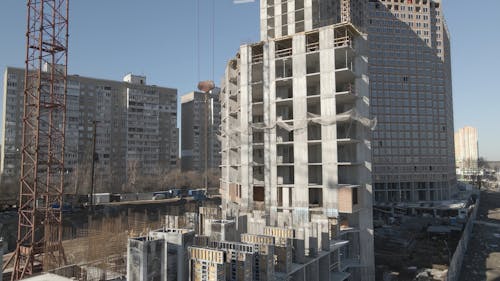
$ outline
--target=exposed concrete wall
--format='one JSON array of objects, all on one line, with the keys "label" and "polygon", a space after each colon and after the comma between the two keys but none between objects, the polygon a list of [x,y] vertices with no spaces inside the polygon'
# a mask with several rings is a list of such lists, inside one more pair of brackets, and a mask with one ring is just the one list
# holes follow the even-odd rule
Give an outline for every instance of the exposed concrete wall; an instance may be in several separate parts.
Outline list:
[{"label": "exposed concrete wall", "polygon": [[[321,136],[323,171],[323,201],[325,213],[329,216],[338,216],[338,208],[337,203],[338,199],[336,185],[338,184],[337,147],[337,124],[329,126],[321,126]],[[321,29],[319,33],[320,55],[320,86],[321,116],[334,116],[337,114],[336,109],[335,90],[336,92],[335,73],[335,61],[334,38],[334,29]]]},{"label": "exposed concrete wall", "polygon": [[150,233],[150,236],[156,239],[161,239],[165,241],[164,247],[163,251],[164,251],[165,260],[167,276],[167,281],[187,281],[189,278],[189,265],[187,261],[189,260],[188,247],[193,245],[194,241],[195,232],[187,229],[166,229],[164,230],[154,231]]},{"label": "exposed concrete wall", "polygon": [[133,238],[129,239],[127,247],[127,280],[130,281],[156,280],[163,281],[167,281],[165,251],[164,252],[165,240],[152,240],[147,237],[142,237],[140,238]]}]

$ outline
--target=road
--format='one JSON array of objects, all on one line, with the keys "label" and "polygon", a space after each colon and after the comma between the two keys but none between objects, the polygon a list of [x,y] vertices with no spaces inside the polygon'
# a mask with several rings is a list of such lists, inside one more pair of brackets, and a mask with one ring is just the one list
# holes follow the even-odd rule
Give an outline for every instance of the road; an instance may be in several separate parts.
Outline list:
[{"label": "road", "polygon": [[465,255],[460,276],[460,281],[500,281],[500,192],[486,191],[481,191],[481,199],[476,222],[474,226],[471,238],[469,242],[468,249]]}]

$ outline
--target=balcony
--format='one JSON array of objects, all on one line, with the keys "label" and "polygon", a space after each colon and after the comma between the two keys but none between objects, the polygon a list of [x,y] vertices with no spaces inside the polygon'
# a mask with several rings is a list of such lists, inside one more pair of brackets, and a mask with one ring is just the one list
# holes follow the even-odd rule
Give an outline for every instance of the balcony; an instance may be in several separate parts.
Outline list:
[{"label": "balcony", "polygon": [[318,52],[320,48],[319,39],[319,34],[318,32],[314,32],[306,35],[306,53],[309,53]]},{"label": "balcony", "polygon": [[353,80],[357,77],[355,75],[354,66],[352,62],[347,63],[349,64],[344,65],[340,65],[336,68],[335,73],[336,71],[336,77],[337,81],[348,82],[355,81]]},{"label": "balcony", "polygon": [[253,46],[252,47],[252,63],[254,64],[258,64],[263,62],[263,45],[261,44]]},{"label": "balcony", "polygon": [[358,97],[353,84],[351,83],[345,83],[343,84],[337,85],[335,95],[337,104],[354,103],[357,98]]},{"label": "balcony", "polygon": [[335,59],[336,79],[337,83],[348,83],[354,80],[355,78],[354,53],[347,50],[336,50],[335,55]]},{"label": "balcony", "polygon": [[276,41],[275,44],[275,58],[283,58],[292,56],[292,39],[283,39],[285,40]]},{"label": "balcony", "polygon": [[355,43],[354,39],[358,32],[356,30],[349,26],[343,26],[345,27],[340,27],[335,29],[334,48],[339,49],[343,49],[347,48],[355,50]]},{"label": "balcony", "polygon": [[238,95],[239,97],[238,93],[240,92],[236,91],[231,91],[230,89],[229,93],[229,97],[231,100],[238,101]]}]

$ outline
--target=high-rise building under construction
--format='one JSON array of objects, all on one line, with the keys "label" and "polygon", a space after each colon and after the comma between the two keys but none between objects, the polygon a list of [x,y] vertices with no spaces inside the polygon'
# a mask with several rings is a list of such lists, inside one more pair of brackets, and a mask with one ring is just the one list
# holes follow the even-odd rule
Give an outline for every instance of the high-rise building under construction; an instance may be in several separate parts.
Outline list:
[{"label": "high-rise building under construction", "polygon": [[[269,236],[292,241],[294,249],[289,260],[291,267],[283,266],[278,271],[283,278],[291,277],[295,280],[325,280],[330,276],[335,280],[343,280],[351,276],[352,280],[374,280],[374,267],[371,204],[371,166],[370,131],[375,125],[369,114],[368,46],[363,26],[365,1],[283,1],[261,0],[261,42],[241,46],[235,58],[228,63],[221,93],[222,139],[222,207],[226,218],[237,217],[246,212],[257,223],[248,225],[248,233]],[[272,232],[262,233],[264,227],[256,227],[258,220]],[[311,261],[314,266],[308,266],[306,261]],[[280,233],[288,233],[283,238]]]}]

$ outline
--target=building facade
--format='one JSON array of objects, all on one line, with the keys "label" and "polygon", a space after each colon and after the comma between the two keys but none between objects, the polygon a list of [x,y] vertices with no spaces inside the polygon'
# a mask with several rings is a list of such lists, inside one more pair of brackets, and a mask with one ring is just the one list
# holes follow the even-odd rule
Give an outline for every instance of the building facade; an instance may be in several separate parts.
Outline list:
[{"label": "building facade", "polygon": [[203,173],[207,164],[207,170],[214,169],[219,169],[221,161],[220,152],[221,148],[218,136],[219,128],[221,123],[219,95],[220,91],[217,87],[211,93],[193,92],[187,94],[181,97],[181,105],[182,113],[181,126],[182,130],[181,139],[181,167],[182,171],[195,171]]},{"label": "building facade", "polygon": [[451,76],[450,38],[443,14],[442,3],[438,0],[414,0],[394,1],[383,0],[368,2],[366,23],[370,47],[369,58],[369,67],[371,102],[371,114],[377,118],[378,124],[372,136],[374,203],[447,200],[452,196],[456,188],[453,129],[453,110]]},{"label": "building facade", "polygon": [[[92,162],[92,152],[94,132],[94,123],[96,134],[95,177],[96,187],[98,191],[120,192],[123,185],[136,180],[139,175],[158,175],[162,172],[175,168],[178,155],[178,131],[176,127],[177,113],[177,89],[146,85],[146,77],[128,74],[122,81],[114,81],[71,75],[68,80],[66,123],[65,167],[70,191],[88,193],[90,186],[89,180]],[[1,170],[3,183],[12,182],[13,188],[17,188],[20,166],[20,151],[22,143],[22,134],[24,70],[10,67],[5,70],[4,83],[4,104],[2,128],[3,135],[1,157]]]},{"label": "building facade", "polygon": [[[282,276],[310,280],[321,280],[351,276],[352,280],[374,280],[374,267],[371,204],[371,166],[370,131],[376,124],[369,116],[368,45],[365,34],[353,23],[362,21],[363,1],[275,1],[261,0],[261,42],[241,46],[235,58],[228,63],[221,93],[222,119],[222,170],[221,187],[223,212],[228,219],[248,212],[252,218],[268,227],[275,227],[277,232],[293,230],[287,239],[296,241],[295,252],[291,268],[299,266],[300,270],[282,269]],[[309,269],[302,263],[309,258],[316,259],[320,271]],[[328,18],[318,18],[325,7],[332,11]],[[247,231],[253,234],[263,235],[261,227]],[[334,241],[344,239],[349,243],[336,247]],[[340,237],[350,228],[352,236]]]},{"label": "building facade", "polygon": [[459,173],[464,174],[472,172],[476,172],[477,174],[478,166],[479,153],[478,146],[478,132],[476,128],[466,126],[466,127],[459,129],[455,134],[455,148],[456,166]]}]

